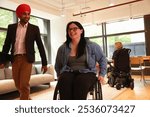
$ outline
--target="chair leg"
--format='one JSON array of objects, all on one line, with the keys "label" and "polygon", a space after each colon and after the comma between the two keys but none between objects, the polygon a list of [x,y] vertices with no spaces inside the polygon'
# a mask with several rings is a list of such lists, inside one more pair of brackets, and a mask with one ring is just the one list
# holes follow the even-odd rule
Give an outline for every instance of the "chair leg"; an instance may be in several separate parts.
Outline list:
[{"label": "chair leg", "polygon": [[146,83],[144,75],[144,70],[141,71],[142,76],[141,81],[143,81],[144,86]]}]

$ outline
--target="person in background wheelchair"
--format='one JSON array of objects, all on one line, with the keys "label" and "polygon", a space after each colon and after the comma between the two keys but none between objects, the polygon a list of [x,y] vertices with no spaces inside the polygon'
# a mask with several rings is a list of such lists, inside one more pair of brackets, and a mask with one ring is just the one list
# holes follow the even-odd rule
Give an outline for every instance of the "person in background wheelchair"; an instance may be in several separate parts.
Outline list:
[{"label": "person in background wheelchair", "polygon": [[56,58],[55,66],[56,74],[57,72],[58,82],[56,88],[59,88],[60,100],[85,100],[87,99],[87,95],[89,91],[90,87],[91,87],[95,84],[97,80],[96,73],[96,63],[97,61],[99,65],[101,70],[100,69],[98,80],[101,82],[103,82],[105,74],[106,74],[107,66],[107,61],[105,56],[100,46],[97,44],[84,37],[84,29],[82,25],[78,22],[76,21],[72,21],[67,24],[66,31],[66,42],[59,47]]},{"label": "person in background wheelchair", "polygon": [[121,89],[121,87],[130,87],[132,90],[134,87],[134,82],[132,78],[131,77],[130,70],[131,72],[130,61],[130,54],[131,50],[126,48],[123,48],[123,46],[121,42],[116,42],[115,45],[115,50],[112,57],[112,62],[108,62],[109,66],[107,70],[108,82],[108,84],[112,87],[116,86],[116,89]]}]

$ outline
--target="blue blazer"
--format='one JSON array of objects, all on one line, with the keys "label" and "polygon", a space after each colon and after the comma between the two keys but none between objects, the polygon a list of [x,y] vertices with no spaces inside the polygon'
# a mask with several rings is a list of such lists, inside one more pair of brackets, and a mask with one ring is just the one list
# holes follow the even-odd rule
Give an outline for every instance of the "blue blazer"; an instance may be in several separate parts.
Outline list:
[{"label": "blue blazer", "polygon": [[[33,25],[29,23],[28,25],[26,34],[25,39],[25,46],[27,57],[27,59],[29,63],[33,63],[35,60],[35,56],[34,43],[36,42],[37,45],[40,53],[42,64],[43,66],[47,65],[47,61],[45,52],[43,44],[40,36],[40,32],[38,26]],[[14,53],[14,49],[16,38],[16,32],[18,23],[14,23],[16,24],[10,24],[8,27],[6,38],[2,51],[4,53],[9,53],[9,51],[11,51],[12,61],[13,62]]]}]

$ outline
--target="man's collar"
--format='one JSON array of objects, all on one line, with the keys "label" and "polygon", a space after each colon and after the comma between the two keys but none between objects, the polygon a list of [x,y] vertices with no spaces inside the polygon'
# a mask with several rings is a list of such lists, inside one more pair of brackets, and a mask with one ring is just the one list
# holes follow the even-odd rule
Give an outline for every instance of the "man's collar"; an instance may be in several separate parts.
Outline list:
[{"label": "man's collar", "polygon": [[18,25],[23,27],[27,27],[29,23],[27,22],[24,26],[20,24],[22,23],[18,22]]}]

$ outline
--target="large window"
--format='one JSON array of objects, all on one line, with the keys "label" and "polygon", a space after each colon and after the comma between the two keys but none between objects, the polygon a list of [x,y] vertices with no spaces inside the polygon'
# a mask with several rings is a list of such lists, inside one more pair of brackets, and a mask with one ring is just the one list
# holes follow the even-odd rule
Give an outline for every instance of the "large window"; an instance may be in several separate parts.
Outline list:
[{"label": "large window", "polygon": [[92,24],[94,25],[90,25],[84,26],[85,32],[85,36],[90,38],[91,41],[96,43],[101,46],[102,50],[103,48],[103,41],[101,37],[98,35],[102,35],[102,26],[100,25]]},{"label": "large window", "polygon": [[135,34],[129,34],[125,35],[111,36],[107,38],[108,50],[108,57],[111,58],[114,51],[114,43],[118,41],[122,42],[123,43],[123,47],[126,48],[132,49],[131,50],[131,51],[130,55],[133,56],[140,56],[145,55],[146,51],[145,53],[145,40],[144,42],[145,38],[144,33],[139,33]]},{"label": "large window", "polygon": [[90,25],[84,26],[85,32],[85,36],[88,37],[92,37],[95,36],[93,37],[97,36],[102,35],[102,26],[100,25],[92,24],[94,25]]},{"label": "large window", "polygon": [[[32,16],[30,18],[30,23],[38,26],[40,30],[42,42],[43,42],[46,53],[47,58],[48,56],[48,51],[46,47],[49,43],[46,42],[48,42],[47,38],[48,39],[47,27],[48,25],[47,20],[46,20]],[[35,43],[35,50],[36,54],[35,52],[36,58],[36,62],[40,62],[41,60],[37,45]]]},{"label": "large window", "polygon": [[0,30],[0,51],[2,51],[2,49],[6,35],[6,31],[4,31]]},{"label": "large window", "polygon": [[86,36],[90,38],[90,40],[95,42],[99,44],[103,48],[105,53],[108,58],[111,58],[114,51],[114,43],[118,41],[120,41],[122,42],[124,47],[126,48],[130,48],[131,50],[131,56],[139,56],[146,55],[145,44],[144,26],[144,22],[143,18],[138,18],[136,19],[128,20],[124,20],[116,22],[102,23],[101,25],[97,25],[85,26],[84,25],[85,31]]},{"label": "large window", "polygon": [[[36,61],[38,64],[41,60],[41,59],[37,45],[38,44],[33,45],[36,47],[34,47],[35,49]],[[45,50],[47,58],[48,56],[48,51],[46,47],[46,41],[45,43],[46,40],[47,39],[42,36],[42,38],[41,36],[42,40]]]},{"label": "large window", "polygon": [[13,17],[13,12],[8,10],[2,9],[0,7],[0,27],[3,28],[7,28],[8,24],[12,24],[14,22]]},{"label": "large window", "polygon": [[0,7],[0,51],[2,51],[2,46],[3,48],[4,41],[6,37],[6,33],[8,25],[14,22],[13,17],[13,12],[8,10],[2,9]]},{"label": "large window", "polygon": [[97,37],[90,39],[91,41],[97,43],[101,48],[103,51],[103,43],[102,38],[99,37],[95,38]]},{"label": "large window", "polygon": [[138,18],[140,19],[134,19],[125,21],[110,23],[106,24],[106,31],[108,36],[107,37],[107,43],[108,57],[111,58],[114,50],[114,43],[118,41],[122,42],[124,47],[126,48],[130,48],[131,50],[131,56],[141,56],[146,54],[145,49],[145,44],[144,27],[144,23],[143,18]]},{"label": "large window", "polygon": [[31,16],[30,19],[30,21],[29,22],[35,25],[39,26],[40,30],[40,33],[43,34],[47,34],[47,25],[45,20],[43,19]]},{"label": "large window", "polygon": [[139,18],[137,19],[133,19],[127,20],[116,22],[108,23],[106,24],[107,34],[114,34],[128,32],[135,31],[144,30],[144,22],[143,18]]}]

